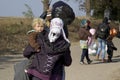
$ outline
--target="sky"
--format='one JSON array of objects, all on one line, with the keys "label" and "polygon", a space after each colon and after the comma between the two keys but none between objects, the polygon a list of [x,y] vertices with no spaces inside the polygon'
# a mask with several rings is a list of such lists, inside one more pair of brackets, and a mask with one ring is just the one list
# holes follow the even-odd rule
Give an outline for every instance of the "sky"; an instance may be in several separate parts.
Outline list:
[{"label": "sky", "polygon": [[[7,17],[13,16],[16,17],[21,17],[24,15],[21,13],[27,11],[27,7],[26,9],[25,4],[29,5],[31,8],[35,17],[38,17],[42,14],[43,10],[43,3],[42,5],[41,0],[0,0],[0,16]],[[75,0],[72,0],[68,1],[64,1],[67,3],[72,7],[74,11],[76,16],[80,16],[85,15],[85,13],[79,10],[78,6],[78,2],[75,1]],[[51,5],[55,3],[56,1],[60,1],[58,0],[52,0],[52,1]],[[65,0],[61,0],[63,1]]]}]

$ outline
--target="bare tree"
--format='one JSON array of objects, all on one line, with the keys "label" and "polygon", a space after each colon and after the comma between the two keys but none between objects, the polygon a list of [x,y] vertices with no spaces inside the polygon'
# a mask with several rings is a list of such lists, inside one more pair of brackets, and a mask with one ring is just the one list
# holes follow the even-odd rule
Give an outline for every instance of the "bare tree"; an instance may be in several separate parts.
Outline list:
[{"label": "bare tree", "polygon": [[[90,8],[90,2],[91,2],[91,0],[84,0],[84,3],[83,0],[74,0],[76,1],[79,2],[79,6],[78,6],[80,10],[85,11],[87,16],[90,16],[90,9],[92,9]],[[41,0],[43,4],[44,7],[44,11],[46,11],[49,8],[49,2],[51,2],[51,0]],[[70,1],[70,0],[66,0],[66,1]],[[82,2],[83,2],[83,3]],[[82,4],[81,4],[82,3]]]},{"label": "bare tree", "polygon": [[85,4],[86,10],[86,16],[90,17],[90,10],[91,12],[90,4],[90,0],[86,0]]},{"label": "bare tree", "polygon": [[50,0],[41,0],[41,1],[43,4],[43,9],[45,12],[48,8],[49,10],[49,4]]},{"label": "bare tree", "polygon": [[21,13],[26,17],[29,18],[33,18],[34,16],[32,9],[28,6],[30,5],[25,4],[25,7],[28,9],[25,13],[25,11]]}]

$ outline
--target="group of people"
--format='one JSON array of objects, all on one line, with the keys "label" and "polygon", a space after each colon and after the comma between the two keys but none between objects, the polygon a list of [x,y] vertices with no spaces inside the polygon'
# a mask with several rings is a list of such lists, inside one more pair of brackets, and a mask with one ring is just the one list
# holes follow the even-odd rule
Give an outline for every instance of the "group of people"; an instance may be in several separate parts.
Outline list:
[{"label": "group of people", "polygon": [[[82,52],[80,62],[80,64],[85,64],[84,60],[85,56],[88,64],[89,64],[93,61],[89,58],[89,53],[91,53],[91,51],[93,55],[94,52],[94,55],[96,55],[96,60],[100,60],[99,56],[101,55],[101,58],[102,62],[112,62],[113,52],[114,50],[118,50],[117,49],[114,45],[112,41],[114,37],[116,37],[117,36],[119,31],[113,27],[110,26],[110,22],[108,18],[106,16],[103,20],[103,22],[99,24],[97,28],[93,28],[89,26],[91,25],[87,25],[90,24],[87,22],[89,21],[85,19],[81,20],[80,28],[78,34],[79,34],[80,44],[81,49],[82,47]],[[105,57],[107,51],[108,57],[106,60]],[[93,53],[92,50],[92,48],[93,49]]]},{"label": "group of people", "polygon": [[[15,73],[14,80],[65,80],[65,77],[64,66],[70,66],[72,62],[72,60],[70,48],[70,42],[68,38],[68,32],[67,25],[72,23],[75,17],[75,15],[71,7],[62,1],[57,1],[53,6],[51,11],[49,10],[48,9],[47,13],[44,13],[38,18],[33,19],[32,26],[33,29],[27,32],[28,39],[28,43],[29,43],[26,47],[23,52],[24,57],[25,57],[28,59],[23,62],[15,65]],[[65,9],[70,14],[63,15],[65,11],[62,11]],[[61,6],[64,8],[64,9],[62,9]]]},{"label": "group of people", "polygon": [[[70,42],[68,38],[69,35],[67,25],[71,24],[74,20],[75,19],[75,15],[72,9],[69,5],[68,5],[62,1],[58,1],[53,5],[52,10],[48,10],[48,11],[44,13],[38,18],[33,19],[32,26],[33,30],[28,31],[27,33],[28,39],[28,43],[29,43],[26,47],[23,52],[24,57],[28,58],[27,59],[21,63],[15,65],[15,73],[14,80],[65,80],[65,72],[64,66],[70,66],[72,62],[72,60],[70,48]],[[85,19],[81,20],[80,26],[78,34],[79,34],[80,46],[82,48],[82,52],[80,62],[80,64],[85,64],[84,59],[86,57],[88,65],[92,63],[92,61],[89,57],[89,47],[92,46],[92,48],[94,43],[96,38],[98,41],[98,47],[96,53],[96,58],[99,59],[100,53],[102,49],[102,61],[105,62],[106,62],[105,57],[105,45],[109,46],[108,47],[107,51],[108,55],[108,62],[112,62],[113,50],[117,50],[112,41],[112,40],[117,34],[117,32],[115,28],[111,29],[109,25],[109,20],[106,18],[104,18],[103,23],[102,23],[95,29],[90,26],[90,21]],[[68,10],[66,11],[63,10]]]}]

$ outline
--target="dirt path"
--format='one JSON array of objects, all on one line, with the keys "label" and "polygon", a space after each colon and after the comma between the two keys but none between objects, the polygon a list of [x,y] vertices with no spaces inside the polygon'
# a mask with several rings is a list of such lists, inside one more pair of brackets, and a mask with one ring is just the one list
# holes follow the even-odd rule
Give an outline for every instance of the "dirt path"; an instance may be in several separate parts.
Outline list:
[{"label": "dirt path", "polygon": [[[93,63],[89,65],[83,65],[79,64],[80,56],[80,52],[79,50],[78,52],[79,48],[78,46],[74,46],[72,50],[73,50],[72,52],[73,62],[71,66],[67,68],[66,69],[66,80],[120,80],[120,58],[119,54],[118,57],[116,53],[116,56],[114,58],[112,63],[101,63],[98,61],[93,61]],[[93,56],[89,56],[92,57],[90,58],[94,60],[94,57]]]},{"label": "dirt path", "polygon": [[[115,51],[114,54],[113,62],[111,63],[101,63],[98,61],[93,61],[93,63],[89,65],[83,65],[79,64],[80,55],[81,51],[79,45],[79,44],[78,42],[75,46],[75,44],[71,46],[72,57],[73,61],[71,66],[66,68],[66,80],[120,80],[120,50],[118,49],[118,51]],[[1,56],[0,59],[0,80],[13,80],[14,74],[14,67],[13,67],[15,63],[19,62],[24,59],[22,56],[23,55],[10,55],[8,56]],[[117,48],[119,48],[120,46],[120,42],[119,39],[114,39],[114,42]],[[90,56],[91,59],[94,60],[94,56]]]}]

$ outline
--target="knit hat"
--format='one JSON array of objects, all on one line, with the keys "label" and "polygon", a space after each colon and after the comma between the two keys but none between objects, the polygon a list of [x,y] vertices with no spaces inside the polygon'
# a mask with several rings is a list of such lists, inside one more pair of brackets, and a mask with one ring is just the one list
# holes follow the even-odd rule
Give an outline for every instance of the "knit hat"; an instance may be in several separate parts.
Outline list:
[{"label": "knit hat", "polygon": [[95,35],[96,30],[92,28],[92,29],[89,30],[89,32],[93,35]]},{"label": "knit hat", "polygon": [[87,22],[87,21],[88,20],[85,19],[81,20],[80,26],[83,27],[84,27]]},{"label": "knit hat", "polygon": [[64,26],[62,19],[58,18],[54,18],[51,20],[50,27],[50,31],[48,35],[49,41],[51,42],[55,42],[60,36],[61,35],[62,35],[64,39],[68,42],[70,42],[67,38],[63,29],[63,24]]}]

